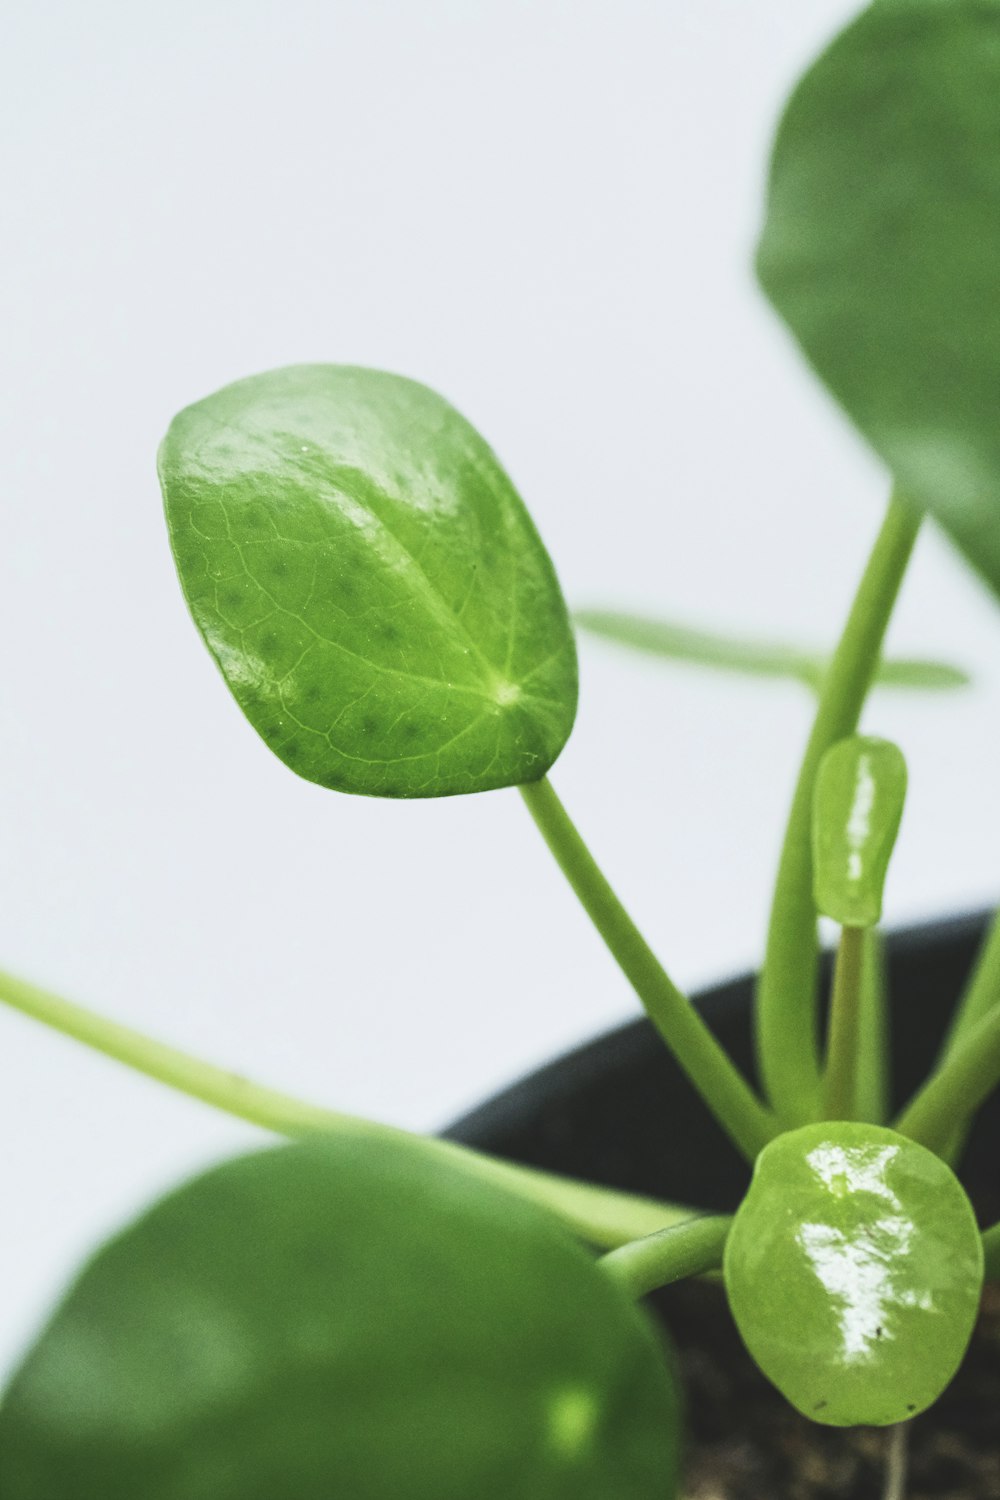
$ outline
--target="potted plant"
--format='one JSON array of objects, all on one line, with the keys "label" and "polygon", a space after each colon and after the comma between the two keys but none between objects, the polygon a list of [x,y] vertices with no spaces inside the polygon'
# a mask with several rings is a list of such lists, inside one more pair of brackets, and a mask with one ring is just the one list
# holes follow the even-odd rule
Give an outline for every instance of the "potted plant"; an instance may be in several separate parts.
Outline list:
[{"label": "potted plant", "polygon": [[[995,419],[1000,343],[1000,184],[994,149],[1000,91],[1000,6],[993,0],[878,0],[822,56],[796,89],[778,134],[759,260],[760,279],[814,366],[892,473],[894,491],[838,646],[821,669],[784,653],[742,651],[752,664],[808,678],[817,710],[788,821],[753,1013],[759,1085],[676,987],[615,894],[546,777],[573,727],[577,689],[573,632],[552,565],[519,497],[487,444],[448,402],[415,381],[352,366],[299,366],[240,381],[184,410],[170,427],[159,461],[174,557],[192,615],[243,712],[274,753],[298,774],[334,790],[392,798],[437,797],[514,787],[688,1083],[744,1161],[748,1181],[733,1211],[713,1212],[576,1180],[301,1103],[160,1045],[19,980],[0,981],[2,999],[160,1080],[296,1140],[231,1161],[168,1195],[95,1255],[15,1374],[0,1409],[0,1492],[8,1500],[314,1497],[659,1496],[677,1493],[683,1419],[671,1353],[637,1301],[691,1277],[715,1277],[754,1367],[808,1423],[823,1429],[889,1428],[884,1496],[903,1496],[908,1427],[943,1396],[970,1345],[986,1282],[1000,1275],[1000,1226],[980,1221],[958,1168],[973,1120],[1000,1080],[1000,927],[993,926],[933,1063],[897,1112],[890,1106],[879,924],[884,880],[905,801],[906,765],[897,746],[857,729],[878,671],[929,685],[949,675],[932,664],[880,667],[883,639],[923,515],[934,516],[991,586],[1000,591],[1000,446]],[[820,1010],[818,914],[840,926],[827,1015]],[[592,626],[664,642],[663,630],[592,616]],[[669,649],[707,656],[730,648],[673,634]]]}]

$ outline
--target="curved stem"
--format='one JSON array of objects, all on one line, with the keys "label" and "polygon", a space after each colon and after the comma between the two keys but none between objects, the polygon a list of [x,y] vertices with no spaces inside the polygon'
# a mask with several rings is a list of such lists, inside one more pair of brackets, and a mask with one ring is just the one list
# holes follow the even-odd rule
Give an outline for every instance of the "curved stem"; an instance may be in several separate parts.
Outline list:
[{"label": "curved stem", "polygon": [[677,1281],[721,1266],[724,1247],[732,1222],[732,1216],[707,1216],[694,1218],[619,1247],[600,1259],[599,1266],[637,1300],[656,1289]]},{"label": "curved stem", "polygon": [[942,1048],[941,1060],[952,1053],[958,1043],[993,1007],[1000,1006],[1000,913],[997,913],[981,946],[974,969]]},{"label": "curved stem", "polygon": [[804,754],[783,843],[771,911],[764,964],[758,985],[756,1021],[758,1057],[768,1096],[782,1121],[791,1126],[817,1117],[822,1078],[817,1044],[816,1005],[818,953],[816,915],[813,900],[811,830],[813,788],[820,760],[831,745],[855,731],[878,661],[887,626],[919,529],[920,514],[893,495],[842,633],[823,682],[813,726]]},{"label": "curved stem", "polygon": [[520,787],[521,794],[555,859],[673,1055],[738,1148],[752,1161],[776,1131],[775,1122],[693,1007],[671,981],[603,875],[547,779]]},{"label": "curved stem", "polygon": [[[996,913],[980,949],[973,971],[939,1052],[935,1068],[940,1068],[964,1037],[995,1007],[1000,1005],[1000,913]],[[971,1115],[967,1113],[957,1118],[953,1131],[941,1154],[953,1167],[961,1159],[971,1122]]]},{"label": "curved stem", "polygon": [[956,1127],[975,1112],[1000,1081],[1000,1006],[985,1015],[958,1040],[940,1067],[913,1097],[897,1120],[895,1129],[945,1156],[954,1144]]},{"label": "curved stem", "polygon": [[692,1210],[562,1177],[487,1156],[453,1142],[424,1136],[301,1101],[181,1052],[20,979],[0,972],[0,1000],[18,1011],[167,1086],[257,1126],[292,1138],[320,1133],[394,1139],[451,1164],[472,1178],[492,1183],[550,1210],[578,1235],[606,1249],[690,1217]]},{"label": "curved stem", "polygon": [[982,1237],[984,1256],[984,1272],[986,1280],[995,1280],[1000,1279],[1000,1222],[983,1232]]},{"label": "curved stem", "polygon": [[862,968],[864,948],[864,928],[844,926],[835,960],[829,1020],[827,1055],[823,1094],[823,1115],[828,1120],[849,1120],[855,1117]]}]

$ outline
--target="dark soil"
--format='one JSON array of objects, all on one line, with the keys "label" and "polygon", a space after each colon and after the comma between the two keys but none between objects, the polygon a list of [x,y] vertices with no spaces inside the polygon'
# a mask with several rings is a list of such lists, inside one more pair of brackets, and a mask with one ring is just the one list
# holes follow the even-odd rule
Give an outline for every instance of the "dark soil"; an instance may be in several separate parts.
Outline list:
[{"label": "dark soil", "polygon": [[[669,1329],[678,1359],[687,1408],[687,1448],[683,1500],[882,1500],[889,1429],[821,1427],[800,1416],[766,1380],[744,1350],[718,1283],[686,1282],[656,1294],[651,1303]],[[987,1287],[980,1320],[964,1363],[940,1401],[910,1424],[907,1500],[1000,1500],[1000,1284]]]}]

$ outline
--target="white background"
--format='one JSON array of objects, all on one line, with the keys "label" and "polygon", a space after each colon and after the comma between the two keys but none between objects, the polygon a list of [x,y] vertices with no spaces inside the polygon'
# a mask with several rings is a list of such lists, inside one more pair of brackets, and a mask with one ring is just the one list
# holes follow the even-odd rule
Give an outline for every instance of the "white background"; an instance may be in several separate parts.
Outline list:
[{"label": "white background", "polygon": [[[187,617],[168,554],[153,463],[173,411],[233,378],[308,359],[369,364],[416,376],[450,396],[496,447],[534,513],[573,604],[617,604],[823,644],[835,636],[881,512],[885,479],[808,374],[754,287],[749,266],[773,121],[795,73],[852,10],[840,0],[603,0],[316,0],[174,0],[170,3],[18,6],[7,28],[0,83],[5,169],[0,487],[3,735],[0,739],[0,963],[204,1056],[322,1102],[409,1125],[432,1128],[535,1063],[636,1010],[630,994],[567,892],[514,792],[414,805],[348,799],[300,782],[267,753],[237,712]],[[583,640],[581,715],[553,781],[677,980],[692,987],[750,964],[758,953],[784,810],[809,715],[801,690],[666,667]],[[84,1249],[164,1185],[259,1136],[8,1013],[0,1013],[0,1362],[8,1363]],[[975,670],[977,686],[948,700],[879,695],[866,724],[904,744],[911,766],[911,799],[890,885],[892,921],[959,909],[992,899],[999,884],[1000,616],[939,537],[923,537],[891,635],[897,649],[947,654]]]}]

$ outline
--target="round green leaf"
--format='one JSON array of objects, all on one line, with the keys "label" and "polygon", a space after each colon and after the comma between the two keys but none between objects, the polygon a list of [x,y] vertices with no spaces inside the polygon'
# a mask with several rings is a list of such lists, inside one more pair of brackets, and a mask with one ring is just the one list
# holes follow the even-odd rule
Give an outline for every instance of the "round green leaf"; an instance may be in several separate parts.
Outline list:
[{"label": "round green leaf", "polygon": [[827,751],[817,773],[813,805],[813,849],[815,902],[819,912],[847,926],[872,927],[880,920],[886,873],[901,822],[907,784],[907,767],[902,753],[893,742],[859,734],[840,741]]},{"label": "round green leaf", "polygon": [[759,1156],[750,1189],[736,1216],[724,1252],[724,1278],[734,1319],[749,1350],[765,1374],[802,1413],[819,1422],[837,1426],[893,1424],[930,1406],[951,1379],[967,1346],[978,1309],[983,1275],[983,1247],[971,1206],[954,1174],[937,1155],[890,1130],[861,1123],[813,1124],[774,1139]]},{"label": "round green leaf", "polygon": [[14,1379],[0,1411],[0,1494],[8,1500],[467,1500],[475,1496],[522,1500],[645,1500],[674,1495],[676,1403],[673,1383],[653,1328],[580,1246],[543,1212],[395,1142],[366,1139],[296,1145],[237,1159],[186,1185],[106,1246],[87,1267]]},{"label": "round green leaf", "polygon": [[573,725],[577,692],[576,654],[568,616],[550,560],[515,489],[487,445],[455,409],[428,388],[394,375],[350,367],[303,365],[239,381],[178,414],[160,450],[159,467],[175,560],[191,612],[239,705],[270,748],[299,775],[326,786],[370,796],[421,797],[480,791],[541,779],[558,755]]},{"label": "round green leaf", "polygon": [[892,471],[905,498],[930,511],[1000,593],[1000,149],[1000,2],[991,0],[884,0],[872,6],[839,37],[803,78],[788,106],[776,140],[758,268],[763,287],[823,380]]}]

